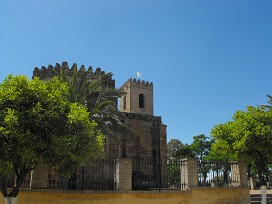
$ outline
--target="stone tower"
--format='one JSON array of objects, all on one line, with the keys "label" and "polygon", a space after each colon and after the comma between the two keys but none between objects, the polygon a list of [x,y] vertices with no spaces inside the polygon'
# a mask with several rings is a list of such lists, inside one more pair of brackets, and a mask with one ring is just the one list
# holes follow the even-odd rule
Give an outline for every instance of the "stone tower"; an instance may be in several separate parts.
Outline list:
[{"label": "stone tower", "polygon": [[166,125],[163,124],[160,116],[154,116],[153,105],[153,83],[143,81],[129,78],[130,79],[123,84],[121,88],[126,94],[120,98],[120,111],[123,112],[126,117],[125,123],[135,134],[135,141],[127,141],[125,146],[127,151],[126,154],[129,158],[143,158],[155,160],[161,159],[162,160],[166,159],[167,146],[166,135]]},{"label": "stone tower", "polygon": [[147,115],[153,115],[153,85],[152,81],[151,83],[134,79],[132,81],[131,77],[122,87],[122,90],[126,93],[120,100],[120,111],[122,112],[131,113],[135,113]]}]

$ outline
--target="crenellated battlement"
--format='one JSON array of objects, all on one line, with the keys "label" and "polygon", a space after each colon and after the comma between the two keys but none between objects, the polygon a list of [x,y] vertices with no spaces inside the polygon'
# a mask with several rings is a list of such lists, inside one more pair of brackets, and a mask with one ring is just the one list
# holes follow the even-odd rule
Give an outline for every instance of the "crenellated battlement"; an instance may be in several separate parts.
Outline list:
[{"label": "crenellated battlement", "polygon": [[150,84],[148,81],[146,82],[143,80],[138,79],[138,80],[130,78],[130,79],[125,82],[122,86],[123,89],[126,89],[126,87],[138,87],[144,89],[150,90],[153,91],[153,85],[152,81]]},{"label": "crenellated battlement", "polygon": [[[47,80],[60,75],[60,70],[62,69],[64,70],[67,77],[71,77],[75,68],[79,70],[77,71],[83,73],[81,72],[88,74],[91,80],[93,80],[97,79],[103,75],[105,75],[105,71],[102,71],[101,68],[96,68],[96,69],[93,73],[93,69],[92,66],[88,66],[90,67],[86,70],[84,65],[80,65],[82,66],[78,69],[76,63],[73,64],[71,68],[69,68],[69,66],[67,62],[64,62],[60,65],[59,63],[55,63],[57,64],[53,67],[50,63],[47,67],[43,66],[41,68],[35,67],[33,73],[33,78],[36,77],[38,77],[43,80]],[[110,87],[115,87],[115,80],[113,80],[112,78],[107,82]]]}]

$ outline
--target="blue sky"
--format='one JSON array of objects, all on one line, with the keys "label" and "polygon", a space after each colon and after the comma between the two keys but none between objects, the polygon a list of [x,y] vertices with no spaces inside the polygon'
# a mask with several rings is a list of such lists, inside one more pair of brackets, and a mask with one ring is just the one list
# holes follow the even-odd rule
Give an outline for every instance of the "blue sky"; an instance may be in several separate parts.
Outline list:
[{"label": "blue sky", "polygon": [[237,110],[245,110],[247,105],[259,105],[267,102],[266,94],[271,94],[272,80],[272,0],[259,1],[255,0],[139,0],[46,0],[42,1],[32,0],[0,0],[0,82],[9,73],[16,75],[22,74],[31,77],[34,68],[67,61],[71,66],[74,62],[80,65],[100,67],[107,72],[112,72],[119,88],[127,79],[135,77],[137,71],[141,72],[142,80],[154,82],[154,107],[155,115],[160,115],[167,127],[168,140],[175,138],[179,139],[184,143],[192,143],[192,137],[203,133],[208,136],[214,125],[228,121]]}]

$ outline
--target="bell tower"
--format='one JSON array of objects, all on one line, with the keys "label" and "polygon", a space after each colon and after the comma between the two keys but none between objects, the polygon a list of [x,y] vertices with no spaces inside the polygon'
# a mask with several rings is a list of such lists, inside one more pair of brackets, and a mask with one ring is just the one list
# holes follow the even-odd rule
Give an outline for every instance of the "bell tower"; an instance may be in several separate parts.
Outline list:
[{"label": "bell tower", "polygon": [[122,89],[126,94],[122,97],[120,99],[120,112],[135,113],[147,115],[152,115],[153,117],[153,85],[152,81],[151,83],[139,80],[133,79],[132,81],[131,77],[122,87]]}]

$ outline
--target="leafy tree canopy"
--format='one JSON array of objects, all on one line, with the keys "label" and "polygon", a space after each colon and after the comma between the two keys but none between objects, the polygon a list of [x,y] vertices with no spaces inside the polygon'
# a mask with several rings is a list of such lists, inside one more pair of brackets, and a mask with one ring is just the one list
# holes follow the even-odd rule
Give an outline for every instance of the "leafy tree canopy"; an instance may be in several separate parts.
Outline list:
[{"label": "leafy tree canopy", "polygon": [[208,137],[203,134],[196,136],[193,137],[193,141],[192,144],[183,144],[180,140],[176,139],[173,139],[169,141],[167,146],[168,148],[168,157],[170,158],[174,158],[178,159],[190,157],[188,158],[196,158],[200,160],[207,159],[211,149],[212,143],[214,142],[213,138],[211,141],[209,137]]},{"label": "leafy tree canopy", "polygon": [[167,146],[167,150],[168,158],[175,158],[177,157],[177,153],[181,148],[183,145],[183,144],[180,140],[176,139],[172,139],[168,142]]},{"label": "leafy tree canopy", "polygon": [[191,148],[191,145],[185,144],[184,145],[183,144],[179,150],[178,150],[176,154],[177,156],[177,158],[195,158],[195,156]]},{"label": "leafy tree canopy", "polygon": [[238,111],[233,115],[233,120],[228,122],[224,124],[220,124],[216,126],[212,129],[211,134],[215,140],[215,142],[212,148],[212,154],[219,156],[225,159],[239,159],[251,162],[255,165],[258,170],[260,180],[263,180],[263,174],[267,167],[267,162],[271,161],[272,151],[271,147],[272,145],[272,111],[269,110],[263,107],[253,107],[249,106],[246,111]]},{"label": "leafy tree canopy", "polygon": [[201,134],[193,137],[193,141],[191,145],[190,144],[190,148],[192,152],[193,157],[194,157],[201,161],[209,158],[208,156],[210,153],[211,147],[214,141],[212,138],[212,140],[208,137],[203,134]]},{"label": "leafy tree canopy", "polygon": [[[9,75],[0,86],[0,174],[1,190],[4,197],[17,197],[21,184],[26,174],[30,171],[36,168],[38,162],[41,160],[49,165],[53,165],[62,173],[73,171],[76,166],[91,158],[100,154],[103,148],[102,143],[103,139],[103,135],[95,128],[97,125],[95,121],[90,121],[89,114],[84,106],[77,103],[72,103],[68,101],[68,88],[66,84],[55,78],[46,82],[36,78],[29,80],[24,76],[15,76]],[[16,185],[9,194],[5,187],[5,180],[14,173],[16,176]]]}]

